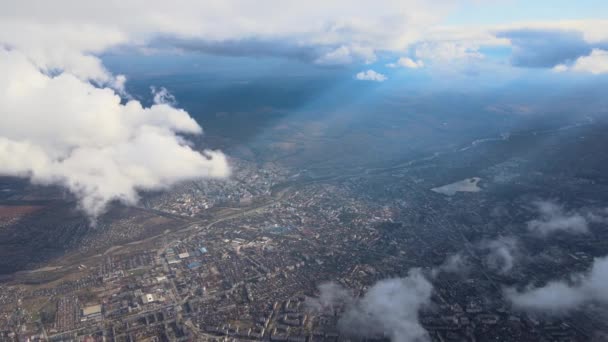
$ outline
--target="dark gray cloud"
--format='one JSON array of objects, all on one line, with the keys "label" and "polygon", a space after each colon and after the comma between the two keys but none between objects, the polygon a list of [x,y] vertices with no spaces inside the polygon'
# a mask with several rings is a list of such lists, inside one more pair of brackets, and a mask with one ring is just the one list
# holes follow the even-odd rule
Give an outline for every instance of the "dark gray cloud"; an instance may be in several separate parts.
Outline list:
[{"label": "dark gray cloud", "polygon": [[579,57],[589,55],[593,48],[604,48],[608,46],[608,42],[597,44],[590,44],[584,38],[582,32],[576,31],[559,30],[525,29],[518,29],[498,32],[496,36],[500,38],[506,38],[510,40],[512,44],[511,64],[520,67],[551,68],[560,64],[566,64],[574,62]]},{"label": "dark gray cloud", "polygon": [[257,37],[219,40],[211,40],[203,38],[185,38],[172,35],[161,35],[148,42],[147,47],[161,50],[169,48],[221,56],[244,57],[282,57],[309,63],[313,63],[321,65],[343,65],[358,62],[370,63],[377,59],[376,50],[355,43],[351,44],[331,43],[324,44],[318,43],[306,43],[300,42],[296,39],[278,38],[255,38]]},{"label": "dark gray cloud", "polygon": [[181,38],[170,36],[163,36],[155,39],[149,45],[152,47],[157,47],[161,48],[172,47],[184,50],[215,55],[239,57],[243,56],[250,57],[282,57],[299,60],[307,62],[312,62],[319,58],[324,52],[319,46],[307,46],[295,44],[285,40],[276,39],[272,40],[267,40],[255,38],[247,38],[217,41],[194,38],[196,39]]}]

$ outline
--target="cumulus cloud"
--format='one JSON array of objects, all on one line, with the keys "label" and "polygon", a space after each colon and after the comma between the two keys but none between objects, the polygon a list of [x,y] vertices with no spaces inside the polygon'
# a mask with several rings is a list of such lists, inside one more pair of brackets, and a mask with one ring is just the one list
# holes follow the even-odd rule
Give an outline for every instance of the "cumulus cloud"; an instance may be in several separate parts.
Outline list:
[{"label": "cumulus cloud", "polygon": [[139,102],[132,101],[122,104],[121,99],[112,88],[98,87],[71,73],[63,72],[53,76],[46,74],[25,55],[17,51],[0,50],[0,113],[0,174],[13,176],[26,177],[36,184],[58,184],[66,187],[79,199],[80,207],[93,218],[102,213],[109,201],[116,200],[132,205],[138,201],[138,190],[162,189],[182,180],[201,177],[226,177],[229,171],[225,156],[219,151],[195,152],[179,134],[201,134],[201,127],[184,111],[160,102],[164,96],[159,96],[158,103],[146,109]]},{"label": "cumulus cloud", "polygon": [[550,201],[538,201],[534,203],[540,216],[540,218],[532,220],[527,223],[528,230],[541,236],[546,236],[552,233],[560,231],[576,234],[583,234],[589,232],[587,219],[581,214],[574,212],[566,212],[562,206]]},{"label": "cumulus cloud", "polygon": [[383,74],[379,73],[373,70],[370,69],[366,71],[362,71],[356,74],[355,77],[357,80],[370,81],[380,82],[384,82],[388,78]]},{"label": "cumulus cloud", "polygon": [[506,274],[512,270],[518,257],[518,250],[519,252],[518,242],[515,238],[509,237],[500,237],[494,240],[485,240],[480,243],[479,247],[483,250],[487,251],[488,253],[486,257],[486,264],[492,269],[502,274]]},{"label": "cumulus cloud", "polygon": [[433,288],[431,283],[424,277],[419,269],[411,269],[407,277],[383,280],[376,283],[360,298],[356,298],[347,290],[336,284],[326,284],[319,287],[320,295],[316,298],[308,298],[307,303],[312,310],[333,314],[335,309],[339,308],[340,316],[337,326],[344,335],[356,338],[376,338],[385,336],[394,341],[404,342],[429,341],[428,333],[419,322],[418,316],[420,309],[430,304],[430,300]]},{"label": "cumulus cloud", "polygon": [[83,80],[92,80],[99,84],[112,84],[116,79],[107,71],[99,59],[94,56],[95,53],[100,53],[113,46],[127,42],[128,38],[126,34],[112,27],[100,26],[84,22],[74,23],[68,19],[61,22],[55,22],[49,17],[37,10],[27,13],[25,8],[19,15],[11,16],[11,12],[19,12],[20,6],[27,6],[27,1],[10,4],[6,2],[0,3],[0,46],[10,50],[19,51],[45,73],[54,73],[62,71],[68,71],[73,75]]},{"label": "cumulus cloud", "polygon": [[569,65],[563,64],[558,65],[554,67],[554,71],[561,72],[567,71],[571,71],[595,74],[601,74],[608,73],[608,51],[600,49],[593,49],[589,55],[580,57],[573,63]]},{"label": "cumulus cloud", "polygon": [[608,288],[606,285],[608,282],[608,257],[604,257],[595,259],[591,268],[587,273],[575,275],[566,280],[553,281],[541,287],[529,287],[521,291],[511,288],[505,289],[505,297],[511,302],[514,307],[523,310],[556,314],[563,314],[569,311],[590,303],[608,304]]},{"label": "cumulus cloud", "polygon": [[425,65],[424,64],[422,60],[416,60],[416,61],[408,57],[402,57],[398,59],[396,63],[391,63],[387,64],[387,66],[392,68],[401,67],[414,69],[421,68]]}]

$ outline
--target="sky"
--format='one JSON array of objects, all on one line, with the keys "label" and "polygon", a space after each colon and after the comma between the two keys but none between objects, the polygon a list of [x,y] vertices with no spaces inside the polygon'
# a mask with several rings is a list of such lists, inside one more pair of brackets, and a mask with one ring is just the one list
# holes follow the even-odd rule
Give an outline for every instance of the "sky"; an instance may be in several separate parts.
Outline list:
[{"label": "sky", "polygon": [[[227,156],[222,151],[193,149],[187,137],[204,134],[204,123],[198,122],[159,84],[153,84],[151,102],[145,103],[129,93],[129,75],[138,68],[147,74],[160,75],[197,68],[204,71],[244,79],[306,73],[389,88],[397,92],[406,86],[413,88],[431,78],[453,88],[473,84],[484,88],[521,77],[568,82],[583,79],[590,83],[608,75],[608,6],[605,1],[413,0],[310,1],[182,0],[171,1],[147,0],[70,1],[0,0],[0,130],[0,175],[24,177],[37,184],[63,185],[75,195],[81,209],[93,219],[104,212],[111,200],[136,205],[141,190],[165,189],[178,182],[194,178],[226,178],[231,171]],[[180,66],[189,57],[191,62]]]},{"label": "sky", "polygon": [[608,3],[601,0],[584,0],[580,1],[558,0],[553,1],[541,0],[537,1],[515,0],[500,0],[496,1],[490,1],[486,4],[482,1],[467,4],[462,6],[446,17],[446,24],[451,25],[488,25],[509,24],[514,22],[537,21],[550,21],[571,20],[575,19],[584,20],[606,18],[608,11]]}]

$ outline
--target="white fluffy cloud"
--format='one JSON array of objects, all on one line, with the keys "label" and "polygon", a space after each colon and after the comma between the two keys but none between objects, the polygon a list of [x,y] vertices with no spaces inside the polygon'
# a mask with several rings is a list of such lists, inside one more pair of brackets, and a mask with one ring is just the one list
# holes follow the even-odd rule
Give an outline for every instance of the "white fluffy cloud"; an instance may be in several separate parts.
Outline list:
[{"label": "white fluffy cloud", "polygon": [[0,80],[0,174],[27,177],[38,184],[58,184],[66,187],[77,196],[83,209],[94,218],[102,212],[109,201],[118,200],[133,205],[138,199],[137,190],[162,189],[182,180],[200,177],[224,177],[229,173],[225,155],[215,151],[195,152],[178,133],[201,134],[201,127],[184,111],[161,103],[145,109],[137,100],[122,104],[120,98],[113,89],[97,87],[71,73],[65,72],[55,76],[46,75],[25,55],[17,51],[0,50],[0,72],[3,76]]},{"label": "white fluffy cloud", "polygon": [[523,310],[561,314],[589,303],[596,302],[603,304],[608,304],[608,266],[608,257],[596,258],[590,270],[586,273],[576,275],[567,280],[555,281],[550,282],[542,287],[535,288],[529,287],[522,291],[518,291],[512,288],[505,290],[505,296],[515,307]]},{"label": "white fluffy cloud", "polygon": [[424,67],[424,63],[421,59],[416,61],[408,57],[402,57],[398,59],[396,63],[391,63],[387,64],[387,66],[392,68],[401,67],[415,69]]},{"label": "white fluffy cloud", "polygon": [[599,49],[593,49],[590,55],[580,57],[570,66],[563,64],[555,66],[553,70],[557,72],[571,71],[588,73],[595,74],[599,74],[608,73],[608,51],[603,50]]},{"label": "white fluffy cloud", "polygon": [[356,74],[355,77],[357,80],[368,81],[383,82],[388,79],[387,78],[384,74],[379,73],[373,70],[370,69],[366,71],[362,71]]}]

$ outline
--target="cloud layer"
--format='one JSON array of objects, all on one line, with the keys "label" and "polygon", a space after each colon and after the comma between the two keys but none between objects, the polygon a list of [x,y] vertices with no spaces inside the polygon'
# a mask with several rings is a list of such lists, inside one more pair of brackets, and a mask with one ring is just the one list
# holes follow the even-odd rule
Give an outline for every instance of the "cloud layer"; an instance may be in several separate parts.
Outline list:
[{"label": "cloud layer", "polygon": [[[402,56],[409,53],[410,63],[405,59],[397,64],[410,67],[435,64],[439,66],[456,61],[475,64],[484,58],[483,48],[511,47],[513,66],[553,68],[557,65],[571,66],[578,58],[589,57],[593,59],[593,73],[606,72],[596,66],[599,52],[592,54],[592,49],[608,51],[608,20],[593,20],[525,22],[491,26],[445,26],[441,21],[465,4],[491,7],[493,2],[475,2],[471,0],[444,0],[431,2],[419,0],[384,0],[380,6],[376,1],[359,1],[355,7],[350,1],[264,1],[253,3],[243,0],[180,0],[175,3],[157,0],[107,1],[94,4],[64,0],[49,2],[23,0],[0,4],[0,45],[23,52],[37,65],[46,70],[57,68],[68,70],[79,77],[107,82],[109,76],[99,61],[92,56],[113,47],[125,45],[157,49],[175,49],[234,56],[281,56],[324,65],[355,63],[371,63],[387,52]],[[563,70],[581,71],[589,68],[568,68]]]},{"label": "cloud layer", "polygon": [[180,0],[176,2],[135,0],[126,2],[114,0],[94,4],[64,0],[46,2],[25,0],[17,2],[0,4],[0,43],[36,56],[37,62],[69,65],[84,62],[82,52],[95,53],[120,44],[145,45],[158,38],[162,38],[161,45],[230,55],[276,53],[280,55],[301,56],[308,60],[331,64],[337,61],[374,60],[376,51],[404,49],[407,45],[423,37],[425,31],[440,20],[459,0],[448,0],[431,3],[419,0],[385,0],[380,7],[376,1],[360,0],[355,7],[347,0],[325,1],[263,1],[254,3],[243,0]]}]

